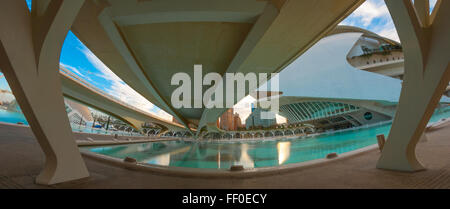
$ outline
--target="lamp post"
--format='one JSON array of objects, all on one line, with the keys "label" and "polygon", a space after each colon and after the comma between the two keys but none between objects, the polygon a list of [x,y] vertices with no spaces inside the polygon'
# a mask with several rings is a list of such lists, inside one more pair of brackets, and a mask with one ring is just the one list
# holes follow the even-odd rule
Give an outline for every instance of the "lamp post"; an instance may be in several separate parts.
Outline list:
[{"label": "lamp post", "polygon": [[106,127],[106,131],[108,131],[110,122],[110,116],[108,116]]}]

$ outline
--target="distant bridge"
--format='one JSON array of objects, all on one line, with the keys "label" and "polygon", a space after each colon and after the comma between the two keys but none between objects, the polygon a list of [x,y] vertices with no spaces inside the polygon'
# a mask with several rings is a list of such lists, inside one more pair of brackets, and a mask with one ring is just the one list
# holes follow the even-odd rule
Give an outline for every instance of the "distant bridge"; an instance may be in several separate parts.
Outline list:
[{"label": "distant bridge", "polygon": [[163,131],[186,131],[184,126],[151,114],[139,109],[124,102],[113,96],[94,86],[62,66],[60,66],[60,71],[63,94],[68,98],[92,107],[102,111],[126,122],[138,130],[142,129],[141,125],[145,123],[151,123],[155,124],[163,129]]}]

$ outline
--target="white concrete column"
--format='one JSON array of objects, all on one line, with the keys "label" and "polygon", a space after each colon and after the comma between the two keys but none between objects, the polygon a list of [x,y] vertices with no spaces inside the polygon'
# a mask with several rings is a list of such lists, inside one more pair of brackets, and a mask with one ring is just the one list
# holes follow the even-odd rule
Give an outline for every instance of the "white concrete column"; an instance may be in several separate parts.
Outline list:
[{"label": "white concrete column", "polygon": [[[405,72],[402,90],[394,121],[389,135],[381,156],[377,164],[377,168],[404,171],[417,171],[425,168],[418,162],[415,152],[416,145],[423,133],[425,128],[450,80],[450,58],[449,54],[450,48],[450,1],[438,1],[435,9],[437,13],[431,17],[424,17],[428,6],[421,2],[417,2],[419,9],[415,8],[410,0],[385,0],[395,24],[402,44],[405,57]],[[421,24],[421,20],[429,23],[427,24]]]},{"label": "white concrete column", "polygon": [[59,76],[59,61],[61,48],[72,23],[84,2],[83,0],[72,0],[34,1],[31,15],[24,0],[1,0],[0,5],[0,66],[35,136],[45,155],[45,164],[43,169],[36,179],[36,183],[49,185],[87,177],[89,174],[75,142],[65,109]]}]

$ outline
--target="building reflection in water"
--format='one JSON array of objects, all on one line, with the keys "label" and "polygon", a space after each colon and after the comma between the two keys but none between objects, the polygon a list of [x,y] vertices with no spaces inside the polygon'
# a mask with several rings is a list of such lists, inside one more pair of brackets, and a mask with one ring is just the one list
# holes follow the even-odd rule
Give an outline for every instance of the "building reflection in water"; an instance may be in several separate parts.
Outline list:
[{"label": "building reflection in water", "polygon": [[221,148],[219,145],[218,149],[217,158],[217,168],[219,168],[220,170],[221,166],[221,156],[220,158],[221,152]]},{"label": "building reflection in water", "polygon": [[289,159],[290,153],[291,142],[287,141],[283,142],[279,142],[277,143],[278,159],[278,164],[280,165],[284,163],[285,161]]},{"label": "building reflection in water", "polygon": [[169,153],[165,154],[159,155],[158,156],[151,158],[146,161],[146,163],[151,164],[161,165],[165,166],[169,166],[170,164],[170,158],[171,154]]},{"label": "building reflection in water", "polygon": [[254,163],[253,159],[249,156],[248,151],[248,144],[241,144],[241,155],[239,161],[235,162],[235,165],[241,165],[245,168],[254,168]]},{"label": "building reflection in water", "polygon": [[190,149],[190,147],[189,146],[174,150],[168,153],[158,155],[144,160],[142,161],[150,164],[154,164],[158,165],[169,166],[170,164],[170,162],[171,156],[175,156],[175,155],[188,152]]}]

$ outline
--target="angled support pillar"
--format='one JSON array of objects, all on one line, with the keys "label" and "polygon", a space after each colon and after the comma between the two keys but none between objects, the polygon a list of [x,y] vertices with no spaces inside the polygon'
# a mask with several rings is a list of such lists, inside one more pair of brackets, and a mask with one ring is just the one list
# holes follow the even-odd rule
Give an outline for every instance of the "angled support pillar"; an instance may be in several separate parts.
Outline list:
[{"label": "angled support pillar", "polygon": [[162,127],[162,128],[158,134],[155,136],[160,137],[166,133],[170,131],[166,128],[164,127]]},{"label": "angled support pillar", "polygon": [[417,159],[415,152],[416,145],[422,136],[426,126],[445,90],[449,82],[450,76],[449,54],[450,48],[450,1],[438,1],[432,15],[428,16],[429,5],[427,0],[416,0],[414,6],[410,0],[385,0],[395,24],[402,43],[403,49],[405,56],[405,72],[402,90],[394,121],[386,143],[377,164],[377,168],[411,172],[425,169]]},{"label": "angled support pillar", "polygon": [[133,128],[139,131],[143,131],[142,124],[144,124],[144,122],[134,118],[130,117],[121,117],[123,120],[124,121],[131,125]]},{"label": "angled support pillar", "polygon": [[36,183],[48,185],[89,177],[88,171],[76,145],[65,109],[59,76],[59,62],[61,47],[74,19],[84,2],[83,0],[73,0],[33,1],[33,8],[30,14],[25,1],[9,0],[2,0],[0,4],[0,66],[35,136],[45,155],[45,164],[43,169],[36,179]]},{"label": "angled support pillar", "polygon": [[105,10],[98,16],[100,22],[118,50],[127,63],[134,74],[139,78],[141,83],[146,86],[146,87],[162,106],[177,120],[189,131],[193,134],[189,128],[189,123],[184,117],[180,116],[178,112],[165,100],[163,98],[158,90],[154,86],[141,66],[136,58],[133,54],[130,48],[125,39],[117,27],[114,23],[112,19]]}]

